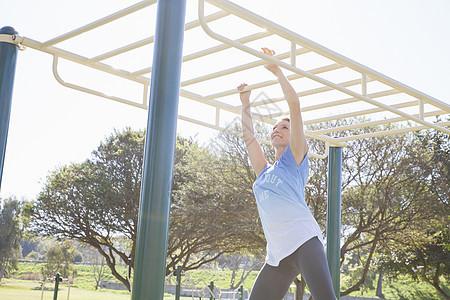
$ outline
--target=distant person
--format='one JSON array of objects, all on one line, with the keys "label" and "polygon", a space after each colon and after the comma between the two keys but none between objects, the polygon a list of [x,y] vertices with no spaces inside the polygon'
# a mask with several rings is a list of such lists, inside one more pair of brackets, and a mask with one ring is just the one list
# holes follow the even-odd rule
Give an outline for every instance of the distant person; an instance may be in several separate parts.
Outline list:
[{"label": "distant person", "polygon": [[[286,118],[276,123],[271,134],[271,143],[275,150],[275,161],[273,165],[268,163],[259,144],[254,137],[253,123],[250,108],[250,91],[243,91],[248,84],[241,84],[238,88],[242,105],[242,122],[243,134],[247,150],[253,170],[258,176],[254,183],[253,188],[263,229],[267,242],[267,255],[265,263],[260,271],[251,291],[250,300],[281,300],[285,295],[294,279],[300,274],[305,280],[314,300],[327,300],[336,299],[333,289],[331,278],[324,251],[322,233],[317,223],[306,204],[304,191],[309,172],[307,149],[307,144],[304,132],[299,99],[295,91],[281,70],[277,65],[269,63],[265,65],[266,69],[273,73],[277,78],[289,107],[290,118]],[[262,48],[265,54],[273,56],[275,52],[266,48]]]}]

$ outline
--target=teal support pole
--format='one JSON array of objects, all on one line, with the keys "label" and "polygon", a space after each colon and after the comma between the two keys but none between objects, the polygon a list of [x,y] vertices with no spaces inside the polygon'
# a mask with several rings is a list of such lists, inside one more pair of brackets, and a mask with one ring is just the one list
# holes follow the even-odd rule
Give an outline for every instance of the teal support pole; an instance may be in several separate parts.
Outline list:
[{"label": "teal support pole", "polygon": [[341,182],[342,148],[338,147],[329,147],[328,178],[328,187],[327,192],[328,196],[327,203],[327,243],[326,254],[333,284],[333,286],[337,299],[340,299],[340,249],[341,227]]},{"label": "teal support pole", "polygon": [[211,281],[209,287],[210,291],[210,295],[209,299],[211,300],[215,300],[214,289],[214,281]]},{"label": "teal support pole", "polygon": [[157,5],[156,24],[150,95],[144,159],[144,165],[141,190],[136,253],[135,252],[134,272],[132,290],[132,300],[138,300],[147,299],[162,300],[164,295],[164,284],[167,250],[170,202],[176,134],[176,130],[179,96],[186,4],[186,0],[158,0]]},{"label": "teal support pole", "polygon": [[62,280],[61,276],[60,278],[60,273],[57,273],[55,277],[55,284],[54,291],[53,300],[57,300],[59,285],[59,284]]},{"label": "teal support pole", "polygon": [[[9,124],[11,108],[14,78],[17,58],[18,47],[17,45],[5,42],[0,42],[0,156],[0,189],[1,187],[2,177],[6,148]],[[17,33],[14,28],[8,26],[0,29],[0,34],[12,35],[16,35]]]},{"label": "teal support pole", "polygon": [[180,300],[181,286],[181,278],[182,268],[181,266],[177,266],[177,268],[174,272],[174,274],[176,277],[176,289],[175,300]]}]

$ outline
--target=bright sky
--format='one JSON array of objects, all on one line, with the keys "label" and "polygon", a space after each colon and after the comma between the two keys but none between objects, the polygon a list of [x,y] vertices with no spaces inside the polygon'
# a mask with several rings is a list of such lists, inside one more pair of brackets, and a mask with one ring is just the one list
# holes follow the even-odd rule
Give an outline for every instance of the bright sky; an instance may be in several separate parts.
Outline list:
[{"label": "bright sky", "polygon": [[[309,1],[303,0],[236,0],[234,2],[315,42],[444,102],[450,103],[450,0],[365,0],[326,0]],[[39,192],[49,172],[60,166],[85,160],[105,137],[128,126],[137,129],[146,129],[147,111],[89,95],[63,87],[52,76],[52,56],[32,49],[19,52],[16,71],[12,109],[0,197],[14,196],[34,199]],[[0,27],[13,26],[21,35],[42,42],[84,25],[137,2],[129,0],[62,1],[54,0],[2,0],[0,4]],[[215,132],[178,120],[179,133],[185,136],[197,134],[199,139],[206,142]],[[187,0],[187,20],[196,19],[197,0]],[[147,29],[136,26],[117,33],[117,37],[121,38]],[[102,46],[93,43],[85,46],[87,50]],[[229,28],[230,32],[235,33],[240,28]],[[151,53],[147,59],[151,61]]]}]

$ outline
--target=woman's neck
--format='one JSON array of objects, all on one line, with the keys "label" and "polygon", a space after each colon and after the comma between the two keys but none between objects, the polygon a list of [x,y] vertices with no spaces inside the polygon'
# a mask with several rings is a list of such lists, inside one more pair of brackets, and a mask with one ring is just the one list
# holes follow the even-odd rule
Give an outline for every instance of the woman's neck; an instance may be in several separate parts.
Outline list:
[{"label": "woman's neck", "polygon": [[281,146],[275,147],[275,161],[279,161],[278,160],[287,148],[287,144],[285,147]]}]

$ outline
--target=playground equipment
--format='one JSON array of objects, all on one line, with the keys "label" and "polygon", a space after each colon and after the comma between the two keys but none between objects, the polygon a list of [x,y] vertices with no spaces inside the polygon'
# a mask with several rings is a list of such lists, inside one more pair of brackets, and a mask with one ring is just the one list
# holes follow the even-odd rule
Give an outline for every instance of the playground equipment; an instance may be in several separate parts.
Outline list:
[{"label": "playground equipment", "polygon": [[224,290],[215,285],[213,280],[208,284],[202,279],[195,282],[191,279],[189,273],[183,271],[179,265],[177,269],[167,276],[166,281],[166,285],[173,285],[176,287],[175,292],[175,300],[179,300],[181,295],[190,297],[194,300],[195,298],[202,299],[208,299],[212,300],[219,299],[225,299],[242,300],[247,299],[249,295],[249,291],[241,285],[240,288],[233,290]]},{"label": "playground equipment", "polygon": [[[244,73],[247,78],[257,78],[246,88],[257,91],[270,90],[277,82],[260,77],[258,69],[266,62],[276,63],[289,72],[288,77],[301,98],[304,122],[308,129],[304,132],[308,137],[323,141],[327,150],[323,153],[311,153],[311,156],[322,158],[329,156],[329,173],[327,231],[327,255],[336,293],[339,294],[340,201],[341,152],[347,141],[432,128],[450,134],[449,122],[444,119],[433,123],[433,117],[450,113],[449,105],[360,64],[226,0],[198,0],[198,19],[185,24],[185,1],[165,0],[145,0],[108,16],[45,42],[40,42],[20,35],[11,28],[3,28],[0,32],[0,151],[2,155],[0,170],[0,183],[7,135],[14,69],[18,49],[28,47],[53,55],[53,72],[56,79],[64,86],[136,107],[148,110],[148,122],[145,161],[139,220],[139,229],[132,297],[139,300],[142,294],[152,299],[162,299],[170,201],[170,194],[178,100],[179,95],[184,102],[197,104],[202,115],[189,116],[179,115],[180,119],[210,128],[234,133],[228,122],[240,115],[241,109],[236,90],[236,75]],[[84,55],[67,49],[66,43],[146,8],[152,9],[156,16],[156,28],[154,34],[103,53]],[[64,80],[58,70],[62,60],[137,84],[142,88],[142,97],[138,100],[109,95],[92,87]],[[255,118],[271,126],[280,117],[287,115],[288,111],[281,96],[270,96],[262,92],[251,104]],[[133,56],[133,51],[148,46],[153,47],[153,64],[136,67],[116,65],[113,59],[129,55]],[[183,37],[188,41],[191,35],[197,38],[212,41],[205,48],[192,50],[182,57]],[[321,124],[355,117],[364,117],[350,124],[320,128]],[[276,44],[278,55],[271,57],[260,52],[259,47]],[[187,78],[180,70],[181,64],[194,64],[195,76]],[[246,35],[237,37],[226,30],[229,24],[240,27]],[[229,57],[237,52],[245,55],[245,63],[229,61]],[[387,124],[394,125],[368,134],[364,128]],[[214,115],[213,120],[205,120],[203,115]],[[211,14],[206,15],[206,10],[213,10]]]},{"label": "playground equipment", "polygon": [[69,300],[70,294],[70,281],[68,278],[64,278],[60,276],[60,273],[56,273],[55,277],[54,278],[52,277],[47,278],[42,284],[41,289],[41,300],[43,299],[44,293],[44,289],[45,285],[48,281],[53,280],[55,281],[54,292],[53,296],[53,300],[57,300],[59,287],[59,283],[65,281],[67,281],[68,289],[67,298],[65,299]]}]

